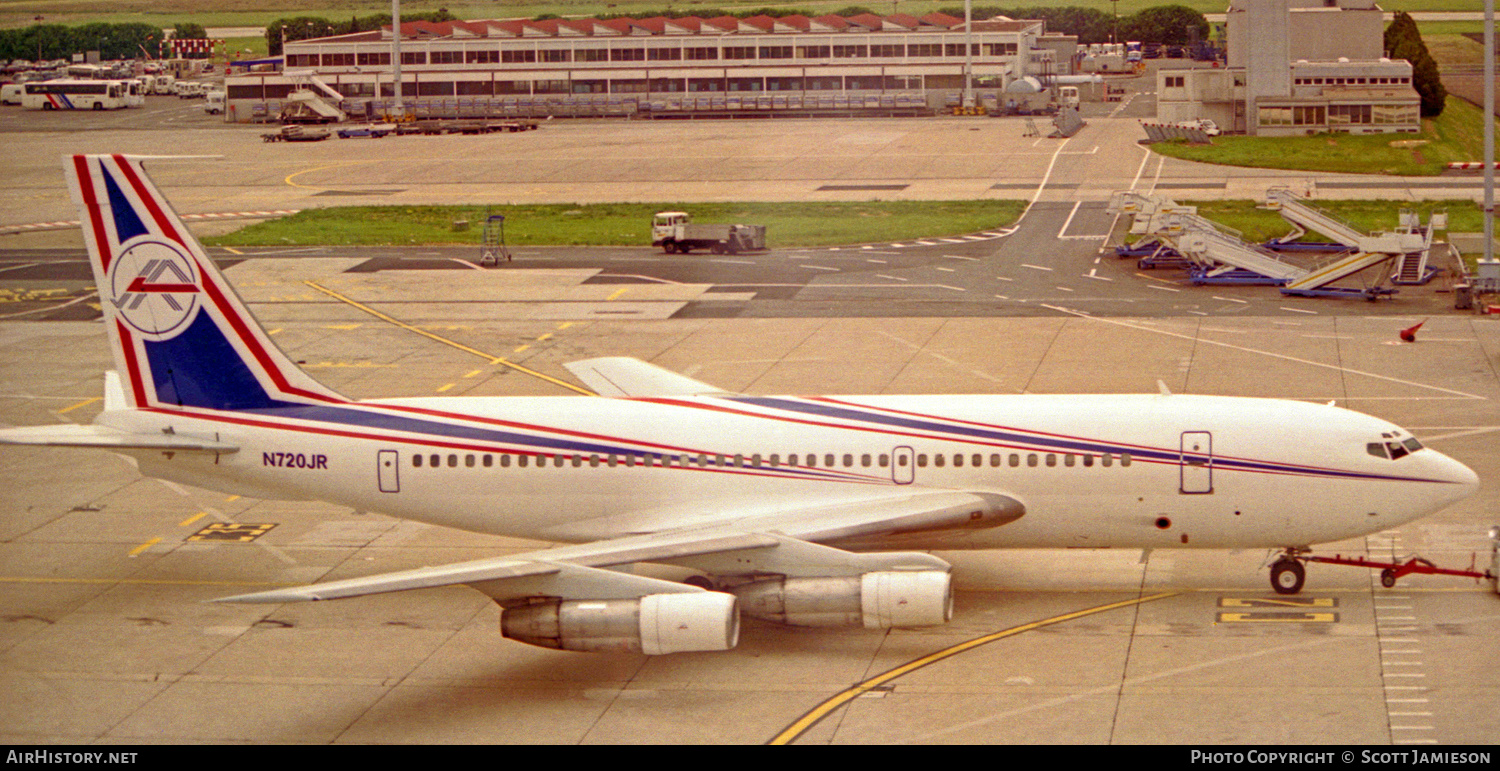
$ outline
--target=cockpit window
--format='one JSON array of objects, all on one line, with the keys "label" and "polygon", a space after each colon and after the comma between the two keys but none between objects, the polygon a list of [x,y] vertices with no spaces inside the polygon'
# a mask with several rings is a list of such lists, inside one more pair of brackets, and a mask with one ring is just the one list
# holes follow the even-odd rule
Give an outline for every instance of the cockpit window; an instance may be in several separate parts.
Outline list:
[{"label": "cockpit window", "polygon": [[1383,442],[1371,442],[1366,445],[1367,451],[1371,456],[1392,460],[1396,460],[1419,450],[1423,449],[1423,445],[1414,438],[1409,437],[1405,439],[1388,438]]}]

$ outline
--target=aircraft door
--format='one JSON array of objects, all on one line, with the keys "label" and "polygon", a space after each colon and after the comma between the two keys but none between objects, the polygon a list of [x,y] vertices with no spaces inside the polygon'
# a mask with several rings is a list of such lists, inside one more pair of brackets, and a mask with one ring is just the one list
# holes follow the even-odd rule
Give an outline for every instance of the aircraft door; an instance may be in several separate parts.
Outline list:
[{"label": "aircraft door", "polygon": [[391,450],[380,450],[378,454],[377,461],[379,488],[382,493],[399,493],[399,455],[397,451]]},{"label": "aircraft door", "polygon": [[1212,470],[1213,465],[1212,446],[1212,438],[1210,432],[1183,432],[1181,436],[1180,455],[1180,494],[1209,494],[1213,493]]},{"label": "aircraft door", "polygon": [[899,485],[911,484],[914,480],[914,453],[912,448],[905,446],[901,446],[894,449],[892,457],[892,481]]}]

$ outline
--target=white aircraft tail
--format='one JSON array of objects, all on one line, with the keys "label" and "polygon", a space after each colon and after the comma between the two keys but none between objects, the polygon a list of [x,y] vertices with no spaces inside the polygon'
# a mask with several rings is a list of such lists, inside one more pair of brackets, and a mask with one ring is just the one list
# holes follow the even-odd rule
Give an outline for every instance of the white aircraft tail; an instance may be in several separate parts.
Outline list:
[{"label": "white aircraft tail", "polygon": [[79,210],[121,387],[113,401],[130,408],[245,410],[347,401],[303,373],[271,340],[145,172],[140,157],[117,155],[78,155],[65,158],[66,173],[73,198]]}]

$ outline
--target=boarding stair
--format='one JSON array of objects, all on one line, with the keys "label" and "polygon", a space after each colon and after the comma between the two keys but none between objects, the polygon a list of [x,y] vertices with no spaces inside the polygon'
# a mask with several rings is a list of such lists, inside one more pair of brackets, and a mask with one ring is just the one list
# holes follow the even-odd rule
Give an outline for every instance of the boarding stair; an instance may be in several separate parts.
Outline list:
[{"label": "boarding stair", "polygon": [[1239,268],[1263,276],[1272,283],[1289,283],[1302,279],[1308,272],[1302,267],[1282,260],[1270,251],[1244,241],[1237,232],[1194,214],[1175,214],[1167,217],[1168,231],[1160,234],[1173,242],[1177,251],[1207,270],[1200,276],[1210,281],[1217,276]]},{"label": "boarding stair", "polygon": [[[1389,259],[1397,259],[1397,264],[1392,281],[1399,284],[1422,284],[1437,272],[1427,267],[1435,227],[1422,227],[1416,213],[1410,210],[1401,211],[1399,230],[1366,234],[1332,214],[1310,203],[1287,188],[1271,188],[1267,193],[1267,206],[1278,211],[1295,229],[1281,241],[1293,241],[1309,230],[1317,232],[1354,251],[1355,253],[1309,273],[1306,288],[1315,289],[1314,283],[1322,286]],[[1440,226],[1446,226],[1446,214],[1434,214]]]}]

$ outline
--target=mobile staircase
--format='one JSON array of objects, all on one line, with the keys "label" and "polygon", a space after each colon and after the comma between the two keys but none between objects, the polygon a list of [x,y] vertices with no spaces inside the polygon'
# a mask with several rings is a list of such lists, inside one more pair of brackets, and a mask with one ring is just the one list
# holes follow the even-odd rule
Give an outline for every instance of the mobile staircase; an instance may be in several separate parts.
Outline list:
[{"label": "mobile staircase", "polygon": [[1281,239],[1282,243],[1294,240],[1309,230],[1322,234],[1353,252],[1312,271],[1303,280],[1288,285],[1283,291],[1289,294],[1313,294],[1343,296],[1353,293],[1368,297],[1394,293],[1377,287],[1361,290],[1350,290],[1328,287],[1334,282],[1386,261],[1395,260],[1397,265],[1392,275],[1393,284],[1423,284],[1438,272],[1428,266],[1434,230],[1446,227],[1446,214],[1435,214],[1433,223],[1426,227],[1421,226],[1416,212],[1402,210],[1399,230],[1366,234],[1328,212],[1310,203],[1286,188],[1273,188],[1267,191],[1267,207],[1278,211],[1295,229]]}]

